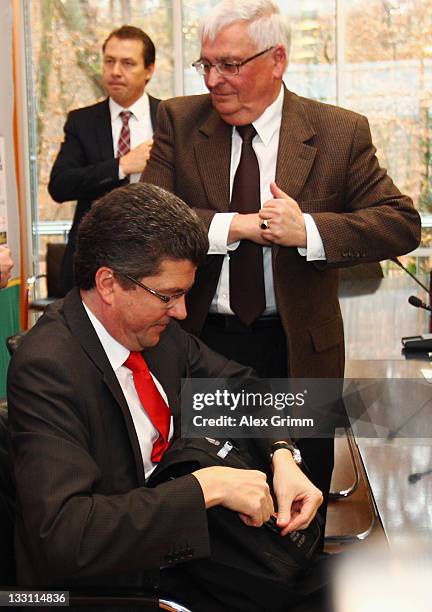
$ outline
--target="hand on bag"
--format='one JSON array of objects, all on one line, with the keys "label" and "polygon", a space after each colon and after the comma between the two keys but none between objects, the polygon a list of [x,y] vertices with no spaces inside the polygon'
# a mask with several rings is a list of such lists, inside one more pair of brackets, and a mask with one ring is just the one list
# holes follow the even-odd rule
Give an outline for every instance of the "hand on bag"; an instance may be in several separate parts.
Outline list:
[{"label": "hand on bag", "polygon": [[192,473],[199,482],[203,491],[206,509],[216,505],[220,505],[237,512],[244,523],[249,526],[259,527],[270,518],[274,511],[274,505],[266,479],[266,475],[262,472],[257,470],[247,470],[215,466],[201,469]]},{"label": "hand on bag", "polygon": [[278,506],[277,519],[277,526],[282,529],[281,535],[286,535],[290,532],[300,529],[305,529],[310,524],[323,500],[322,492],[312,483],[295,463],[289,450],[285,449],[278,449],[273,456],[273,467],[274,471],[273,482],[273,487],[276,497]]}]

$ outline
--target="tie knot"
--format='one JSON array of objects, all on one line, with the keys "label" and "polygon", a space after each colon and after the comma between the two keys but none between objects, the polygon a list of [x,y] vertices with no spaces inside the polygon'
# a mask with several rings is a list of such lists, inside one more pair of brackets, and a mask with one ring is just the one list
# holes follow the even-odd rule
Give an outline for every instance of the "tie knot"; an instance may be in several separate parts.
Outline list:
[{"label": "tie knot", "polygon": [[125,361],[123,365],[132,371],[133,373],[138,372],[148,372],[148,368],[146,363],[141,353],[140,352],[132,351],[129,356]]},{"label": "tie knot", "polygon": [[244,142],[251,142],[256,134],[257,134],[256,130],[252,124],[246,124],[248,125],[238,126],[236,128],[241,137],[243,141]]},{"label": "tie knot", "polygon": [[132,114],[132,112],[130,111],[122,111],[119,113],[122,121],[122,123],[124,126],[128,126],[129,120]]}]

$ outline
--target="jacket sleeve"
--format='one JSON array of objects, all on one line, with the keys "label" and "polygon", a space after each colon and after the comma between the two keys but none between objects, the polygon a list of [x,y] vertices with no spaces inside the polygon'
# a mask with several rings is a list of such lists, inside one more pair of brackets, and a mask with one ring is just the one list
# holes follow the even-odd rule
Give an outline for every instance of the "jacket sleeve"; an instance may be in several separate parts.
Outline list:
[{"label": "jacket sleeve", "polygon": [[[186,202],[196,213],[208,228],[217,211],[208,207],[203,207],[201,198],[201,205],[197,205],[198,191],[202,192],[202,186],[199,174],[192,173],[186,178],[194,184],[195,201],[186,197],[181,193],[180,186],[185,179],[178,171],[177,157],[180,153],[176,148],[176,140],[179,136],[175,133],[173,122],[174,115],[165,102],[160,102],[158,109],[158,125],[154,137],[154,143],[148,163],[141,176],[141,181],[157,185],[183,198]],[[193,130],[188,124],[187,128],[189,133]]]},{"label": "jacket sleeve", "polygon": [[[376,149],[373,145],[368,120],[359,114],[352,138],[350,158],[345,177],[344,196],[344,207],[342,212],[316,212],[312,214],[323,242],[327,264],[340,266],[357,264],[383,260],[409,252],[417,247],[420,241],[421,229],[420,217],[409,197],[401,193],[388,175],[385,169],[381,168],[376,157]],[[317,264],[318,268],[326,264]]]},{"label": "jacket sleeve", "polygon": [[96,161],[89,158],[88,149],[83,139],[85,128],[75,110],[68,115],[64,128],[64,140],[53,166],[50,177],[48,188],[49,193],[54,200],[60,203],[73,200],[92,200],[125,183],[118,178],[119,166],[118,159],[113,158]]}]

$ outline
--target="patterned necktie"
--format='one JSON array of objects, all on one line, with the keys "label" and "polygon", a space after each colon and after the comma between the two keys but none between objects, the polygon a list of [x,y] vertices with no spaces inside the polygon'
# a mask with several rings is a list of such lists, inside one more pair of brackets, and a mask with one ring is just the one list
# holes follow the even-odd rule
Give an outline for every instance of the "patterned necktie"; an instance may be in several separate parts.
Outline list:
[{"label": "patterned necktie", "polygon": [[122,127],[119,138],[118,145],[117,154],[117,158],[121,157],[129,153],[130,149],[130,135],[129,120],[132,114],[131,111],[121,111],[119,115],[122,121]]},{"label": "patterned necktie", "polygon": [[[239,247],[229,253],[230,299],[230,307],[243,323],[249,325],[266,310],[262,246],[248,240],[241,240]],[[252,124],[242,126],[237,126],[237,130],[243,140],[240,161],[235,174],[230,205],[230,212],[238,212],[242,214],[255,213],[260,210],[260,177],[258,161],[252,145],[252,141],[257,132]]]},{"label": "patterned necktie", "polygon": [[152,462],[156,463],[160,461],[169,444],[168,437],[169,433],[171,413],[166,403],[157,388],[146,363],[141,353],[132,351],[126,360],[123,365],[132,371],[135,387],[139,398],[142,405],[154,426],[159,431],[159,436],[153,445],[153,449],[151,455]]}]

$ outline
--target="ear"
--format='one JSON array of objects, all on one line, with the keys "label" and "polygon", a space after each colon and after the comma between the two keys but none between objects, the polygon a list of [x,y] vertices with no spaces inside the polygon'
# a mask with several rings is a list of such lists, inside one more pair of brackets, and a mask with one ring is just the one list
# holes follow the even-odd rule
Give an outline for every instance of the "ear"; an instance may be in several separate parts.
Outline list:
[{"label": "ear", "polygon": [[153,75],[155,68],[155,64],[150,64],[150,65],[146,67],[146,74],[147,72],[146,79],[146,84],[150,81]]},{"label": "ear", "polygon": [[95,275],[95,288],[102,301],[107,304],[112,305],[115,297],[115,289],[118,284],[111,269],[106,267],[100,267],[97,271]]},{"label": "ear", "polygon": [[273,57],[275,62],[274,73],[276,78],[282,78],[286,68],[287,64],[287,55],[285,47],[282,45],[277,45],[273,51]]}]

